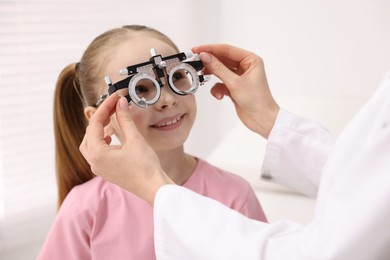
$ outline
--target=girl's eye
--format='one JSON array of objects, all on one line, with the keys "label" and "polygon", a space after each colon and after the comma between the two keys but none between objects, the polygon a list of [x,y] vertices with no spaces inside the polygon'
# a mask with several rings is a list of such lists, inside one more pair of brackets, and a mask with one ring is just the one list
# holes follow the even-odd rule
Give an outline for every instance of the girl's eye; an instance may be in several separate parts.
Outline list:
[{"label": "girl's eye", "polygon": [[183,71],[179,72],[175,72],[172,78],[174,81],[177,80],[178,80],[182,79],[186,77],[185,74],[187,74]]},{"label": "girl's eye", "polygon": [[136,93],[139,94],[148,92],[149,88],[143,85],[137,85],[136,89]]}]

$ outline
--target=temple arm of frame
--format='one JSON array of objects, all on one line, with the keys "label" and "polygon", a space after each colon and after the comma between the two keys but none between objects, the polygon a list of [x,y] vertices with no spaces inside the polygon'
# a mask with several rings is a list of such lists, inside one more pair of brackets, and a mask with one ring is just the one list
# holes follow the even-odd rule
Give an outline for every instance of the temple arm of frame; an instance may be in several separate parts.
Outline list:
[{"label": "temple arm of frame", "polygon": [[115,92],[120,89],[123,89],[128,88],[128,85],[132,77],[133,76],[131,76],[122,80],[117,82],[117,83],[112,84],[108,84],[108,91],[109,95],[113,94]]},{"label": "temple arm of frame", "polygon": [[195,68],[196,71],[198,71],[202,70],[204,66],[202,62],[203,61],[198,60],[194,61],[187,61],[182,63],[186,63],[190,65]]}]

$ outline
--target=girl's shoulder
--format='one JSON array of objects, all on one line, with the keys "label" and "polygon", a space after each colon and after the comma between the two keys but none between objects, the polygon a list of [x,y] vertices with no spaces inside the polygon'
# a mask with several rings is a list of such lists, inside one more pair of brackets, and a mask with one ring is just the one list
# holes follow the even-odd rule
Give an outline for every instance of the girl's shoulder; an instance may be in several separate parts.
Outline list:
[{"label": "girl's shoulder", "polygon": [[120,199],[123,195],[124,191],[117,186],[113,184],[106,181],[98,176],[82,184],[75,186],[68,194],[65,199],[62,207],[70,206],[71,207],[76,208],[82,211],[86,210],[91,211],[96,211],[100,207],[106,204],[110,201]]},{"label": "girl's shoulder", "polygon": [[216,200],[237,211],[243,212],[247,209],[248,205],[257,205],[258,202],[249,182],[239,175],[223,169],[210,163],[200,159],[198,159],[198,164],[190,180],[184,186],[202,195]]},{"label": "girl's shoulder", "polygon": [[194,172],[195,177],[210,185],[214,185],[215,184],[219,186],[223,186],[230,189],[241,190],[241,192],[246,189],[250,189],[250,183],[241,176],[235,173],[233,173],[218,166],[216,166],[204,160],[198,158],[198,163],[196,168]]}]

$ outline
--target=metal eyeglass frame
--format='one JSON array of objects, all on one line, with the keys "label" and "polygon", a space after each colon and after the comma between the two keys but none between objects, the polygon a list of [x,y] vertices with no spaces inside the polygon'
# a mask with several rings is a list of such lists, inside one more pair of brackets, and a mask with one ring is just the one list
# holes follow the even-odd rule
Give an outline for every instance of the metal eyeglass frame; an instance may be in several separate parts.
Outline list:
[{"label": "metal eyeglass frame", "polygon": [[[100,96],[96,104],[98,106],[110,95],[121,89],[128,88],[128,95],[125,96],[129,103],[133,102],[139,107],[144,108],[157,102],[161,94],[161,87],[163,87],[162,78],[168,76],[168,85],[173,92],[179,95],[183,95],[194,94],[197,90],[199,86],[204,84],[210,77],[201,74],[201,70],[203,69],[203,64],[197,55],[195,55],[191,52],[184,52],[169,56],[163,57],[157,53],[156,49],[152,48],[150,51],[151,55],[150,61],[129,66],[119,71],[119,74],[123,76],[128,75],[128,77],[113,84],[109,76],[104,77],[105,82],[108,87],[108,93]],[[156,89],[156,94],[152,99],[148,100],[139,97],[136,92],[136,87],[138,82],[145,79],[151,81]],[[175,86],[173,77],[174,73],[179,70],[183,70],[189,73],[192,78],[192,83],[190,88],[185,91],[179,89]],[[194,60],[187,60],[191,58]]]}]

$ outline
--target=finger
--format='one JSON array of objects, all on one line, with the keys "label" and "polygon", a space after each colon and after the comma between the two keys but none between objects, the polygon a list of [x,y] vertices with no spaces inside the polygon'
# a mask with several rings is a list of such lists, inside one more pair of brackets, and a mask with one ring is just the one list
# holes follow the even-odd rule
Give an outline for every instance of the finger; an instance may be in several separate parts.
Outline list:
[{"label": "finger", "polygon": [[106,125],[109,120],[109,118],[115,111],[116,104],[119,98],[119,96],[118,95],[114,93],[114,94],[108,97],[98,108],[91,118],[90,121],[91,122]]},{"label": "finger", "polygon": [[220,83],[216,83],[211,89],[210,91],[213,96],[217,99],[219,100],[223,99],[224,96],[230,96],[230,92],[229,91],[224,84]]},{"label": "finger", "polygon": [[193,52],[198,53],[205,52],[209,53],[213,55],[221,62],[232,71],[236,72],[236,74],[241,75],[247,71],[257,63],[262,60],[257,55],[249,51],[236,47],[230,45],[222,44],[213,44],[211,45],[205,45],[192,48]]},{"label": "finger", "polygon": [[246,50],[233,46],[225,44],[211,44],[207,45],[204,45],[191,48],[193,52],[196,53],[206,52],[211,54],[215,56],[222,61],[224,61],[231,60],[229,61],[240,63],[240,62],[248,57],[253,55],[254,54]]},{"label": "finger", "polygon": [[104,130],[104,126],[109,122],[109,118],[115,111],[115,107],[119,97],[117,94],[113,94],[106,99],[99,107],[96,111],[91,118],[89,122],[89,126],[87,128],[85,137],[87,144],[93,147],[98,147],[95,145],[103,144],[107,144],[105,138]]},{"label": "finger", "polygon": [[[241,65],[237,63],[230,60],[227,60],[219,59],[225,66],[226,67],[231,71],[237,74],[238,68]],[[206,67],[203,68],[202,73],[206,75],[210,74],[214,74]]]},{"label": "finger", "polygon": [[213,74],[218,77],[218,78],[224,82],[228,82],[234,80],[237,76],[235,73],[228,68],[220,61],[217,58],[210,54],[203,52],[199,54],[199,56],[203,63],[206,68],[207,72]]},{"label": "finger", "polygon": [[132,119],[127,100],[125,97],[121,97],[117,103],[116,111],[116,115],[118,123],[122,131],[124,138],[124,144],[129,144],[133,143],[134,138],[138,138],[138,131]]}]

